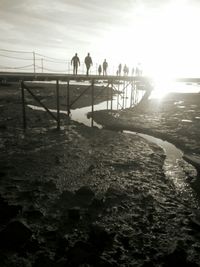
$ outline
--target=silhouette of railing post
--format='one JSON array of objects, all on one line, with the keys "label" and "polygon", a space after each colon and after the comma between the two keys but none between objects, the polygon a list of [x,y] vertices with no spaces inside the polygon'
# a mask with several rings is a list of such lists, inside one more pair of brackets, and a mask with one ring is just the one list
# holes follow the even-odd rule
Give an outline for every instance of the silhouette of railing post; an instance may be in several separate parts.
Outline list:
[{"label": "silhouette of railing post", "polygon": [[41,62],[41,66],[42,74],[44,70],[43,61],[44,61],[42,57]]},{"label": "silhouette of railing post", "polygon": [[59,80],[56,80],[56,96],[57,102],[56,100],[57,104],[57,128],[59,131],[60,127],[60,106],[59,95],[60,97],[59,90]]},{"label": "silhouette of railing post", "polygon": [[68,61],[68,74],[70,74],[70,61]]},{"label": "silhouette of railing post", "polygon": [[35,52],[33,50],[33,64],[34,76],[36,73],[36,64],[35,59],[36,61],[35,56]]},{"label": "silhouette of railing post", "polygon": [[26,118],[26,114],[25,99],[24,84],[22,80],[20,82],[21,90],[22,104],[22,110],[23,124],[23,129],[25,130],[27,127]]}]

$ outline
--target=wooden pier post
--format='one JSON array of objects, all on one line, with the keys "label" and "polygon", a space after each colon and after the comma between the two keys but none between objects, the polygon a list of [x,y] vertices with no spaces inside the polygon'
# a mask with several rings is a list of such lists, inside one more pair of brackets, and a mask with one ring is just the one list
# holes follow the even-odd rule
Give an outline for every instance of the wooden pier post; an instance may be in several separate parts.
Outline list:
[{"label": "wooden pier post", "polygon": [[124,103],[125,99],[125,81],[124,79],[123,85],[123,87],[124,85],[122,94],[123,98],[122,109],[124,109],[124,107],[125,101]]},{"label": "wooden pier post", "polygon": [[70,88],[69,79],[67,82],[67,114],[69,117],[70,113]]},{"label": "wooden pier post", "polygon": [[133,83],[133,79],[131,82],[131,91],[130,104],[130,109],[132,107],[133,103],[133,85],[134,87]]},{"label": "wooden pier post", "polygon": [[111,80],[111,112],[113,109],[113,80]]},{"label": "wooden pier post", "polygon": [[57,129],[60,130],[60,106],[59,95],[60,97],[59,92],[59,80],[56,80],[56,91],[57,105]]},{"label": "wooden pier post", "polygon": [[119,90],[120,82],[118,80],[118,87],[117,91],[118,89],[117,96],[117,111],[119,108]]},{"label": "wooden pier post", "polygon": [[137,86],[138,88],[137,83],[135,79],[135,84],[134,88],[135,92],[135,100],[134,98],[135,104],[137,104],[138,100],[138,93]]},{"label": "wooden pier post", "polygon": [[25,131],[27,127],[26,117],[26,113],[25,102],[24,85],[23,81],[20,81],[21,85],[21,89],[22,103],[22,109],[23,123],[23,127]]},{"label": "wooden pier post", "polygon": [[94,79],[92,79],[91,84],[91,98],[92,106],[91,104],[92,111],[91,109],[92,113],[91,122],[91,126],[92,128],[94,123],[93,120],[94,106]]},{"label": "wooden pier post", "polygon": [[107,110],[108,110],[109,96],[109,83],[108,81],[107,90]]},{"label": "wooden pier post", "polygon": [[126,83],[125,94],[125,108],[127,108],[127,102],[128,92],[128,88],[127,83],[129,82]]}]

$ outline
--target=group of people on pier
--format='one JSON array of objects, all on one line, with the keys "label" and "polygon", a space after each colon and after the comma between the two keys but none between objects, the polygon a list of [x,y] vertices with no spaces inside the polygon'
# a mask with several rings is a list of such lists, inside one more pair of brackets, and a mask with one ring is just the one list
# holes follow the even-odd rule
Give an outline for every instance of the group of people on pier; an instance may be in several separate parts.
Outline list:
[{"label": "group of people on pier", "polygon": [[[140,76],[142,75],[142,71],[140,66],[139,68],[138,65],[135,69],[134,66],[131,71],[131,76]],[[127,65],[125,64],[123,68],[123,74],[124,76],[128,76],[129,74],[129,69]],[[117,70],[116,74],[117,76],[121,76],[122,72],[122,64],[120,63]]]},{"label": "group of people on pier", "polygon": [[[77,54],[77,53],[72,57],[71,61],[71,65],[73,65],[73,74],[76,75],[77,75],[78,71],[78,67],[80,66],[80,60]],[[85,58],[84,62],[86,66],[86,73],[87,77],[89,75],[89,71],[91,67],[93,64],[92,59],[90,55],[90,53],[89,52]],[[107,73],[108,64],[106,60],[107,59],[104,59],[103,64],[98,66],[98,73],[99,75],[103,74],[104,77]],[[138,67],[134,68],[134,66],[131,71],[131,75],[134,76],[134,75],[138,76],[142,75],[142,72],[140,68]],[[125,64],[123,68],[123,74],[124,76],[128,76],[129,74],[129,69],[127,65]],[[122,74],[122,64],[120,63],[117,70],[116,74],[117,76],[121,76]],[[103,70],[103,73],[102,72]]]}]

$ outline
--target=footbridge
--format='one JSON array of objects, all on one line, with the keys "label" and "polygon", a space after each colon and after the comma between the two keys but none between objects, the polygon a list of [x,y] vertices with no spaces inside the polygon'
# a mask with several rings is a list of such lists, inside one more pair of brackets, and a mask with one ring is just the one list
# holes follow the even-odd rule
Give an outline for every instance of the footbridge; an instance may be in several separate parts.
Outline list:
[{"label": "footbridge", "polygon": [[[57,127],[60,130],[60,83],[64,84],[66,87],[66,110],[68,115],[70,114],[70,110],[73,109],[73,105],[85,94],[89,92],[91,104],[91,111],[93,115],[94,109],[95,99],[97,95],[95,91],[99,83],[103,84],[103,88],[102,91],[107,92],[107,109],[113,110],[113,94],[117,95],[117,109],[131,108],[138,103],[138,92],[143,90],[143,98],[144,100],[148,98],[153,88],[153,81],[150,77],[140,76],[126,76],[106,75],[108,76],[92,75],[87,76],[85,75],[59,74],[51,73],[6,72],[0,72],[0,85],[4,85],[14,82],[20,83],[21,95],[23,128],[26,129],[27,125],[27,114],[26,110],[27,106],[27,95],[31,96],[37,103],[40,106],[56,121]],[[55,84],[55,92],[56,114],[49,109],[34,92],[26,82],[50,82]],[[74,98],[72,98],[70,92],[70,86],[72,82],[81,83],[85,83],[88,85]],[[194,83],[200,83],[200,78],[178,78],[173,80],[177,82]],[[127,100],[129,94],[129,104]],[[91,123],[93,127],[93,119]],[[119,100],[121,96],[122,101]]]}]

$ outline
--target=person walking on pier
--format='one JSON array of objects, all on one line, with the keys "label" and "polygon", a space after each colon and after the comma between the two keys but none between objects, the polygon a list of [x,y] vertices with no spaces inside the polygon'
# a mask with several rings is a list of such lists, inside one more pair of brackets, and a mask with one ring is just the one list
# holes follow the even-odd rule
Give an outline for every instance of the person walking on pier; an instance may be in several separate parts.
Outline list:
[{"label": "person walking on pier", "polygon": [[134,76],[135,72],[134,66],[132,69],[131,75]]},{"label": "person walking on pier", "polygon": [[101,65],[99,65],[98,69],[98,73],[100,76],[102,72],[102,68]]},{"label": "person walking on pier", "polygon": [[135,75],[138,76],[139,76],[139,70],[138,65],[136,68]]},{"label": "person walking on pier", "polygon": [[73,57],[71,61],[71,66],[73,63],[73,74],[77,75],[78,67],[79,65],[80,67],[80,61],[78,56],[77,53],[76,53],[74,57]]},{"label": "person walking on pier", "polygon": [[128,75],[129,70],[127,66],[126,65],[125,63],[123,70],[124,74],[124,76]]},{"label": "person walking on pier", "polygon": [[127,66],[126,73],[127,77],[129,74],[129,67]]},{"label": "person walking on pier", "polygon": [[92,64],[92,59],[90,55],[90,53],[88,53],[88,54],[85,58],[85,63],[87,71],[86,72],[87,77],[89,74],[89,70],[91,66],[93,63]]},{"label": "person walking on pier", "polygon": [[120,63],[118,67],[118,75],[121,76],[122,64]]},{"label": "person walking on pier", "polygon": [[106,75],[107,75],[107,70],[108,64],[106,60],[106,58],[103,63],[103,76]]}]

